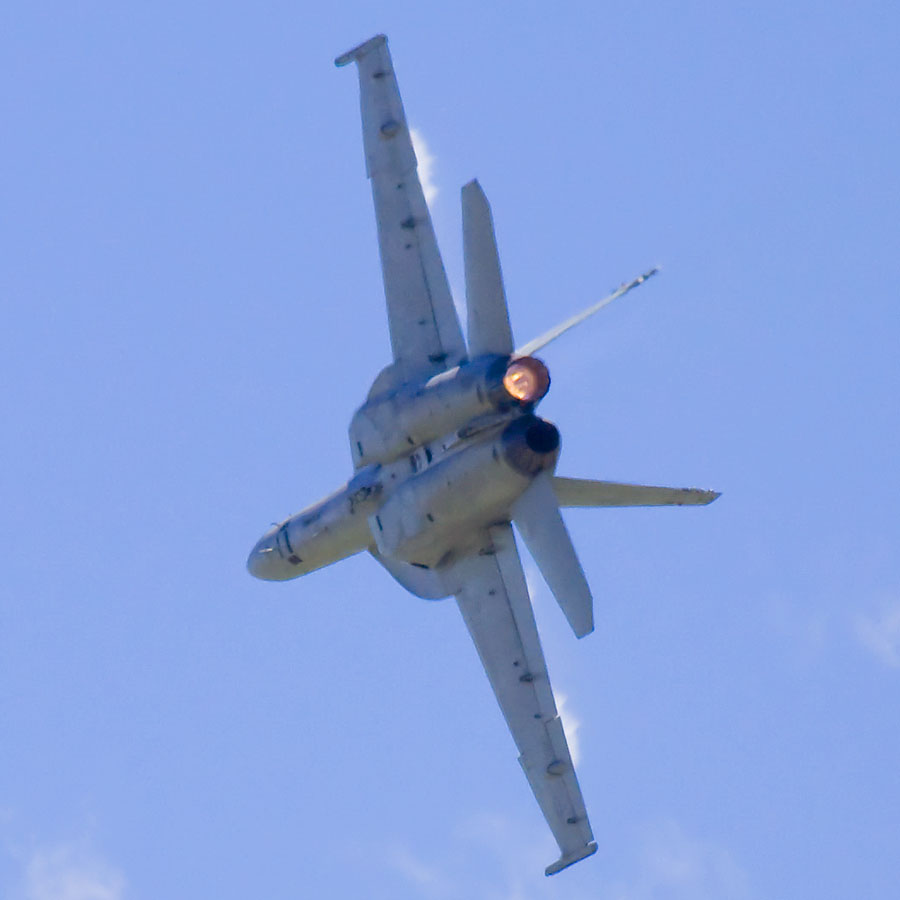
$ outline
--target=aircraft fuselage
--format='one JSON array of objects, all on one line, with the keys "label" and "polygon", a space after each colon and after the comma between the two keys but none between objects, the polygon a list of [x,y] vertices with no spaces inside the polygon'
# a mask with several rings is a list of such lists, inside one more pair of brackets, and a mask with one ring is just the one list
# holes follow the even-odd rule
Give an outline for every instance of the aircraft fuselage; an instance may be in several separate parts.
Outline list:
[{"label": "aircraft fuselage", "polygon": [[[440,568],[465,549],[472,535],[489,524],[509,518],[509,507],[539,472],[555,467],[559,452],[559,434],[555,426],[533,415],[532,410],[550,383],[544,365],[537,360],[490,357],[459,367],[421,383],[369,399],[353,416],[348,434],[358,470],[352,479],[329,496],[274,526],[259,540],[247,560],[250,573],[265,580],[290,580],[370,548],[380,560],[385,558],[424,569]],[[510,372],[535,379],[533,385],[510,384]]]}]

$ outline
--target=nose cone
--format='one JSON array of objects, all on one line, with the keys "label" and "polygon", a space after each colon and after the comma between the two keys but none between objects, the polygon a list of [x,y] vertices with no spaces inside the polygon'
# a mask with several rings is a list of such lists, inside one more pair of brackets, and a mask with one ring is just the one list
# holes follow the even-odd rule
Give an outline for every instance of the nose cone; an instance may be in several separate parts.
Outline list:
[{"label": "nose cone", "polygon": [[296,573],[290,571],[291,567],[286,563],[278,549],[277,540],[278,529],[275,528],[265,534],[257,543],[249,555],[247,561],[247,568],[251,575],[262,580],[275,581],[282,581],[295,577]]}]

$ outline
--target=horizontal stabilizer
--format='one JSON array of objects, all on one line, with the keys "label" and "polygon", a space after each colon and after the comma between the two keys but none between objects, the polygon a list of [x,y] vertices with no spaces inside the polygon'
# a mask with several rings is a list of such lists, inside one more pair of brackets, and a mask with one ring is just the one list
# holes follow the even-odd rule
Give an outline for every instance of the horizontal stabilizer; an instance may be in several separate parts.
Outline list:
[{"label": "horizontal stabilizer", "polygon": [[615,507],[707,505],[720,496],[719,492],[694,488],[674,488],[638,485],[594,480],[553,477],[551,484],[560,507]]},{"label": "horizontal stabilizer", "polygon": [[540,474],[512,506],[512,518],[548,586],[559,604],[577,637],[583,637],[593,630],[593,601],[590,589],[560,512],[549,474]]}]

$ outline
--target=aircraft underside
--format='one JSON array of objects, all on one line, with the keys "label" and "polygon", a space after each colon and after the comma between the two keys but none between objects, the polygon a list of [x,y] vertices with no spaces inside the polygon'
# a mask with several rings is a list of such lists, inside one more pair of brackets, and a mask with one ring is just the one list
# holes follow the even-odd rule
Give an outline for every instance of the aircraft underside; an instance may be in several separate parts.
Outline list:
[{"label": "aircraft underside", "polygon": [[656,487],[555,476],[561,446],[558,428],[534,412],[550,387],[549,371],[533,354],[654,274],[653,269],[517,349],[510,322],[490,207],[477,180],[462,188],[467,327],[464,339],[417,174],[417,165],[386,40],[381,34],[336,59],[339,66],[355,63],[358,68],[366,168],[373,194],[393,357],[350,422],[349,439],[355,474],[337,491],[265,532],[247,559],[250,573],[265,580],[289,581],[366,549],[404,588],[427,600],[454,595],[520,755],[519,762],[561,853],[545,871],[549,876],[595,852],[597,848],[554,699],[512,528],[516,527],[577,637],[593,631],[593,598],[560,511],[562,507],[706,505],[719,495],[711,491]]}]

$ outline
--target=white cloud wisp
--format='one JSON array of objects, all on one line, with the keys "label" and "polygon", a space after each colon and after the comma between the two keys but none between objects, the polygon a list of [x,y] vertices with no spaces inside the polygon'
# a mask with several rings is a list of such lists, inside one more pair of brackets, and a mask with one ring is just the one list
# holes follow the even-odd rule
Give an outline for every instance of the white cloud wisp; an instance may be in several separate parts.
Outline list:
[{"label": "white cloud wisp", "polygon": [[105,861],[76,845],[62,844],[33,850],[26,862],[21,895],[22,900],[123,900],[125,893],[125,880],[121,873]]},{"label": "white cloud wisp", "polygon": [[426,202],[430,207],[438,192],[438,188],[434,180],[434,167],[435,159],[421,133],[418,129],[410,128],[409,131],[413,146],[418,162],[418,173]]},{"label": "white cloud wisp", "polygon": [[879,614],[858,616],[855,623],[856,636],[865,648],[885,665],[891,668],[900,668],[900,601],[884,605]]}]

